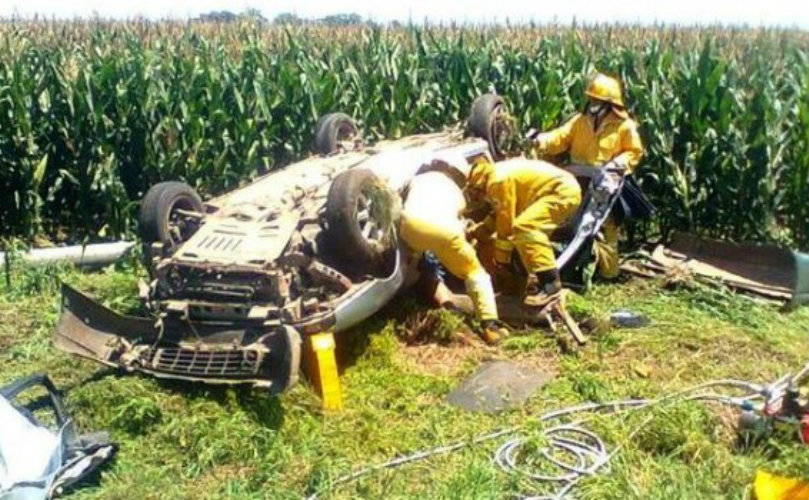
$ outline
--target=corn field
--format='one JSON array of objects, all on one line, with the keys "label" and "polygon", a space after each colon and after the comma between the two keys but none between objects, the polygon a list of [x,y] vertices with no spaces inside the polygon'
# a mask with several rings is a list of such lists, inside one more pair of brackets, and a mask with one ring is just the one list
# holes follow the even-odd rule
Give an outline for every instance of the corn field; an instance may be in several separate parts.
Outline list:
[{"label": "corn field", "polygon": [[309,154],[315,121],[323,113],[339,110],[354,116],[370,140],[438,129],[464,120],[473,99],[491,88],[505,96],[522,129],[552,127],[583,106],[583,88],[590,72],[597,68],[623,79],[631,112],[638,118],[647,153],[639,179],[659,210],[647,232],[664,236],[675,228],[740,240],[775,241],[809,250],[809,33],[797,31],[709,28],[698,29],[618,26],[563,27],[275,27],[246,22],[229,24],[122,22],[6,22],[0,25],[0,237],[80,241],[133,235],[140,196],[156,181],[183,179],[208,195],[228,190],[262,173]]}]

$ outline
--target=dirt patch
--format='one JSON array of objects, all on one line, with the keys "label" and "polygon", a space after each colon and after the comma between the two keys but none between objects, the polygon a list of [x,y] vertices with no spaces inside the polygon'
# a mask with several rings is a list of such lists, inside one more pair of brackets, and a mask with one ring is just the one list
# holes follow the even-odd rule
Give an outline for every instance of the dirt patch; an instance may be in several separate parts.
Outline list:
[{"label": "dirt patch", "polygon": [[[415,371],[440,376],[453,376],[464,375],[484,361],[503,359],[517,362],[525,367],[554,372],[557,364],[558,349],[541,347],[532,342],[529,350],[515,350],[513,346],[505,347],[501,345],[494,347],[486,345],[474,331],[474,326],[462,315],[444,309],[422,310],[405,316],[397,326],[396,331],[400,346],[399,350],[406,364]],[[514,330],[511,335],[516,338],[537,335],[542,333]]]},{"label": "dirt patch", "polygon": [[456,376],[466,372],[470,366],[476,365],[483,361],[494,358],[499,351],[482,345],[478,346],[455,343],[447,345],[441,345],[433,343],[418,345],[403,345],[400,351],[408,366],[415,370],[433,375],[446,376]]},{"label": "dirt patch", "polygon": [[464,340],[447,343],[434,342],[415,345],[408,345],[402,344],[400,352],[405,362],[411,369],[432,375],[452,377],[466,375],[468,371],[486,361],[499,360],[509,360],[527,368],[555,374],[557,371],[559,352],[551,348],[537,348],[527,352],[509,352],[500,347],[492,347],[488,346],[478,339],[464,336]]}]

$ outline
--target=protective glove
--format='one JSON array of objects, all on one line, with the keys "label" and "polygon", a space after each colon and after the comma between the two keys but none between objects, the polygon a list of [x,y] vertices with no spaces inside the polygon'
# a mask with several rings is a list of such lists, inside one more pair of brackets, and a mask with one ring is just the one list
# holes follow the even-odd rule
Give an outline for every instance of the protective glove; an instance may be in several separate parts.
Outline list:
[{"label": "protective glove", "polygon": [[621,166],[614,162],[609,162],[599,169],[593,179],[593,183],[594,191],[605,196],[611,196],[617,192],[621,186],[621,182],[626,171],[626,168]]},{"label": "protective glove", "polygon": [[499,266],[507,266],[511,263],[512,255],[514,247],[511,241],[504,239],[496,239],[495,242],[494,257],[495,263]]},{"label": "protective glove", "polygon": [[494,231],[487,222],[485,219],[484,221],[477,223],[469,221],[466,228],[466,238],[470,241],[483,242],[491,239]]}]

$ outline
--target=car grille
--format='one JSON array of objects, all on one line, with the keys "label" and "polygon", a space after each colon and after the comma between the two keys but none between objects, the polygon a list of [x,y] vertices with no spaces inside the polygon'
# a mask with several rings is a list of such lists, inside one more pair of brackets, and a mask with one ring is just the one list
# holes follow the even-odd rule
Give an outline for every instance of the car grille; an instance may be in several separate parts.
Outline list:
[{"label": "car grille", "polygon": [[264,354],[248,349],[209,350],[203,350],[178,347],[164,347],[162,348],[148,348],[141,353],[140,359],[143,366],[156,371],[202,377],[218,377],[225,376],[229,377],[250,376],[256,376]]}]

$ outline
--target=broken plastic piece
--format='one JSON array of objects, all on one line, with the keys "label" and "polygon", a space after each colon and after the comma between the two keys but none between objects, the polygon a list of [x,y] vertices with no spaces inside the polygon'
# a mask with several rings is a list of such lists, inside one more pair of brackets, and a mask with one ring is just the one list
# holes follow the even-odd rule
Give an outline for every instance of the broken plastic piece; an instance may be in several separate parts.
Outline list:
[{"label": "broken plastic piece", "polygon": [[[66,411],[59,393],[49,378],[41,373],[20,379],[0,389],[0,500],[40,500],[49,499],[58,494],[66,487],[80,480],[112,457],[116,449],[105,433],[77,435],[72,421]],[[43,405],[37,400],[26,407],[14,402],[22,392],[37,386],[42,386],[47,390],[48,398]],[[40,408],[48,408],[53,411],[57,430],[50,430],[34,416],[33,411]]]},{"label": "broken plastic piece", "polygon": [[303,365],[306,371],[306,375],[321,397],[323,409],[329,411],[341,410],[343,406],[339,377],[335,353],[335,342],[332,333],[322,333],[308,336],[306,340],[306,346]]}]

